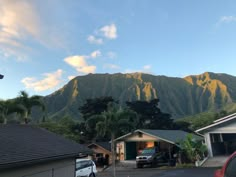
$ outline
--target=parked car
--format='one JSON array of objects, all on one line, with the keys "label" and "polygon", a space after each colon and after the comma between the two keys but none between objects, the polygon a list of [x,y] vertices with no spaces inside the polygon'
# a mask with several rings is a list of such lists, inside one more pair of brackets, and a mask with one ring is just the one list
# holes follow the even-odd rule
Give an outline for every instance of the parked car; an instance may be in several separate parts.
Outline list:
[{"label": "parked car", "polygon": [[152,167],[158,164],[159,163],[169,162],[168,161],[168,157],[167,159],[166,153],[162,152],[158,152],[157,148],[156,147],[152,147],[150,148],[146,148],[143,150],[141,152],[136,158],[136,166],[137,168],[141,168],[145,165],[151,165]]},{"label": "parked car", "polygon": [[221,169],[216,170],[214,174],[214,177],[236,177],[236,152],[234,152],[227,160]]},{"label": "parked car", "polygon": [[76,177],[96,177],[97,171],[95,163],[92,160],[88,159],[77,159],[76,162]]}]

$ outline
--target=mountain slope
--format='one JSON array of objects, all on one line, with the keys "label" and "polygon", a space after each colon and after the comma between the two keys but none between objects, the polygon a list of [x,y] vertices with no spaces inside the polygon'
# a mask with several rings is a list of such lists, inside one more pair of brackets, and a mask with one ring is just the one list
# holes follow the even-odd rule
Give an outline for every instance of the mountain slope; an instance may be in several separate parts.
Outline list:
[{"label": "mountain slope", "polygon": [[104,96],[110,96],[119,101],[121,105],[125,105],[125,101],[142,100],[148,100],[156,98],[160,98],[160,107],[163,112],[166,112],[171,114],[173,118],[177,118],[195,114],[207,111],[214,111],[233,103],[236,102],[236,77],[229,75],[206,72],[200,75],[194,75],[183,78],[160,76],[156,76],[148,74],[139,73],[125,74],[91,74],[84,76],[79,76],[75,78],[59,90],[44,98],[48,111],[48,115],[57,118],[65,115],[69,115],[78,119],[81,117],[77,108],[84,103],[86,99]]}]

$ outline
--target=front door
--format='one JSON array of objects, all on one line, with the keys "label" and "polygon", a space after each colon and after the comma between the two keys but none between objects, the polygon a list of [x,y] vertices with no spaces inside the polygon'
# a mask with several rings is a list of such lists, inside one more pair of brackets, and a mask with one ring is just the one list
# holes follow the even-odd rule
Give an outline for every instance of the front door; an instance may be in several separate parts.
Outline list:
[{"label": "front door", "polygon": [[126,160],[135,160],[136,159],[137,151],[136,146],[136,142],[126,142]]}]

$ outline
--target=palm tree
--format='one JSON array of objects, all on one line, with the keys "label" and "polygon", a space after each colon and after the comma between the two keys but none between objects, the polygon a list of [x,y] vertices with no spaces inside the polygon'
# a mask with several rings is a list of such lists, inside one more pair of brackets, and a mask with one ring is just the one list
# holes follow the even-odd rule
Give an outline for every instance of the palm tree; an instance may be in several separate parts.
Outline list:
[{"label": "palm tree", "polygon": [[37,106],[42,107],[40,108],[44,111],[45,110],[45,106],[42,100],[42,97],[37,95],[36,95],[29,97],[28,93],[24,91],[20,91],[19,95],[16,99],[17,103],[18,103],[24,106],[25,107],[24,118],[26,125],[28,122],[28,120],[31,114],[31,111],[32,107]]},{"label": "palm tree", "polygon": [[134,112],[126,110],[118,109],[117,108],[113,106],[109,106],[108,110],[103,112],[101,115],[94,116],[87,120],[87,122],[91,122],[93,118],[94,119],[97,119],[96,128],[95,128],[98,134],[102,136],[109,135],[110,135],[111,141],[112,159],[113,173],[113,177],[117,176],[116,175],[115,168],[115,143],[114,141],[117,135],[123,131],[132,129],[133,126],[134,128],[135,121],[132,120],[135,120],[136,115]]},{"label": "palm tree", "polygon": [[7,119],[8,115],[15,113],[22,115],[23,115],[24,111],[25,113],[25,108],[21,105],[16,103],[15,99],[10,99],[12,100],[0,100],[0,119],[2,119],[4,124],[7,124]]}]

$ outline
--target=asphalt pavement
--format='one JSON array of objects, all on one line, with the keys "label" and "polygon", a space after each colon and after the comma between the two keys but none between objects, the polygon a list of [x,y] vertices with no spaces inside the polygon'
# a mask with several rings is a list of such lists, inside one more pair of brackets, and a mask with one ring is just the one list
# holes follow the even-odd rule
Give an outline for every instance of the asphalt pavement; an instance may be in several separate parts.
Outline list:
[{"label": "asphalt pavement", "polygon": [[[129,168],[131,169],[125,169],[116,171],[116,177],[159,177],[213,177],[214,171],[217,169],[215,168],[195,168],[179,169],[175,169],[161,170],[157,168],[149,168],[137,169],[133,169]],[[110,170],[106,171],[100,172],[98,174],[98,177],[113,177],[113,172]]]}]

